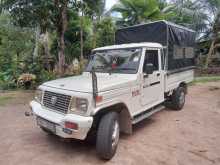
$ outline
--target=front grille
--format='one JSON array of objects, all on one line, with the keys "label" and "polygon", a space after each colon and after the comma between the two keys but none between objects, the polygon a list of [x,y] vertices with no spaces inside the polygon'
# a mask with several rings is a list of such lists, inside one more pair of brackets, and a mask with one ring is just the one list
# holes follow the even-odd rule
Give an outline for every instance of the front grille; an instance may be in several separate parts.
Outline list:
[{"label": "front grille", "polygon": [[44,92],[43,101],[43,105],[48,108],[62,113],[67,113],[71,98],[72,97],[67,95],[61,94],[60,94],[48,91],[46,91]]}]

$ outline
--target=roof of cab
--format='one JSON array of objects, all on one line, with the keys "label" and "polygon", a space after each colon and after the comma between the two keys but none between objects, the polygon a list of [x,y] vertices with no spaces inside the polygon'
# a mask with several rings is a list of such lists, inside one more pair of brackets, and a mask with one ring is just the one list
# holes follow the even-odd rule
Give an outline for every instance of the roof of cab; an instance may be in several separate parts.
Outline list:
[{"label": "roof of cab", "polygon": [[130,48],[137,48],[142,47],[157,48],[163,48],[163,47],[162,45],[158,43],[144,42],[142,43],[132,43],[126,44],[114,45],[102,47],[94,49],[93,51],[105,50],[114,49]]}]

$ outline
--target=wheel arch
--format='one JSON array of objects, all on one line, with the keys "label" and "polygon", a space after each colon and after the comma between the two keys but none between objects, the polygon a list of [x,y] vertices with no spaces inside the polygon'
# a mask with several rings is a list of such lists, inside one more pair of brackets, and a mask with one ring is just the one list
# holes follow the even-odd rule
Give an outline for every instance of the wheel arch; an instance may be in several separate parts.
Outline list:
[{"label": "wheel arch", "polygon": [[132,120],[131,115],[128,108],[124,103],[120,102],[119,102],[112,105],[105,107],[99,109],[94,115],[94,127],[97,127],[99,123],[102,116],[109,112],[115,111],[116,112],[119,114],[119,117],[120,131],[127,134],[131,134],[132,132]]},{"label": "wheel arch", "polygon": [[177,85],[174,89],[170,90],[169,91],[164,93],[165,97],[165,98],[169,98],[173,93],[174,92],[176,92],[174,91],[178,89],[176,88],[183,87],[185,90],[185,94],[189,93],[188,92],[188,90],[187,83],[183,81],[179,83],[179,86],[177,83]]},{"label": "wheel arch", "polygon": [[185,82],[181,82],[179,85],[179,87],[183,87],[185,90],[186,95],[188,91],[187,87],[187,83]]}]

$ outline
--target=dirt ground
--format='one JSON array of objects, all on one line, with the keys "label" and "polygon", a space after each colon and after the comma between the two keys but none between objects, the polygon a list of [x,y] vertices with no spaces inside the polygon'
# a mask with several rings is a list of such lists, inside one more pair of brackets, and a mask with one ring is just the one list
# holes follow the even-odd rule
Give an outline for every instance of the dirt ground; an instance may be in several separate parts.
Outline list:
[{"label": "dirt ground", "polygon": [[0,104],[0,165],[89,165],[94,165],[105,164],[110,165],[114,164],[121,165],[203,165],[220,164],[220,82],[213,82],[209,83],[199,84],[189,87],[189,91],[186,104],[182,111],[170,111],[166,109],[158,113],[138,124],[134,126],[134,132],[132,136],[122,135],[116,155],[111,161],[104,161],[97,158],[95,150],[95,146],[81,141],[72,141],[68,142],[56,137],[47,135],[37,127],[32,117],[25,117],[23,113],[29,109],[28,103],[32,96],[32,92],[21,92],[0,93],[0,97],[6,97],[5,102]]}]

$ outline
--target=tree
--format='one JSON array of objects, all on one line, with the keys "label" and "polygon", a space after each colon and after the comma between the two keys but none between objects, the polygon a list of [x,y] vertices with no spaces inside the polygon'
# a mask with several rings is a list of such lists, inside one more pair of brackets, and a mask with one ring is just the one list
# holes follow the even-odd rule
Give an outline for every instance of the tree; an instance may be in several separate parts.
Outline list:
[{"label": "tree", "polygon": [[169,10],[170,10],[174,13],[170,18],[169,16],[168,20],[177,24],[182,25],[186,27],[190,28],[194,30],[199,34],[207,29],[207,25],[206,21],[210,18],[208,18],[208,14],[204,12],[206,10],[200,1],[184,0],[176,0],[172,2],[171,1]]},{"label": "tree", "polygon": [[[41,30],[41,31],[46,33],[48,29],[55,27],[58,38],[58,52],[59,60],[58,64],[59,68],[59,73],[61,76],[64,72],[65,68],[65,57],[64,53],[65,47],[64,36],[67,26],[68,22],[67,21],[67,14],[68,6],[70,1],[68,0],[46,0],[48,1],[40,0],[3,0],[2,8],[7,9],[10,13],[15,23],[23,27],[25,26],[32,27],[40,26]],[[44,50],[48,51],[46,54],[49,52],[47,46]]]},{"label": "tree", "polygon": [[26,61],[32,58],[31,54],[34,46],[34,38],[33,31],[32,29],[24,28],[19,27],[12,24],[10,19],[10,15],[8,14],[1,14],[0,17],[0,36],[1,40],[0,47],[0,72],[10,73],[10,76],[8,73],[7,76],[11,77],[16,75],[23,69],[23,65],[25,65]]},{"label": "tree", "polygon": [[12,22],[16,25],[22,27],[31,28],[35,28],[36,30],[36,38],[35,43],[36,41],[35,48],[35,55],[36,57],[36,52],[38,52],[37,48],[38,48],[39,37],[40,33],[43,39],[42,41],[43,47],[46,62],[46,68],[49,69],[49,64],[48,59],[50,55],[49,53],[48,38],[48,31],[52,26],[51,17],[51,13],[49,9],[53,6],[52,5],[51,1],[37,0],[2,0],[2,3],[1,8],[8,11],[9,12],[12,19]]},{"label": "tree", "polygon": [[115,44],[114,43],[115,27],[111,18],[110,17],[106,17],[106,18],[101,19],[101,21],[97,23],[97,46],[101,47],[103,46]]},{"label": "tree", "polygon": [[119,0],[119,2],[115,5],[112,7],[111,11],[120,13],[122,17],[118,22],[117,20],[117,24],[122,26],[126,26],[138,24],[145,22],[154,21],[154,20],[163,19],[164,17],[163,13],[160,11],[159,4],[157,0]]},{"label": "tree", "polygon": [[[81,53],[81,35],[80,30],[81,32],[80,17],[77,11],[75,10],[68,10],[67,16],[68,18],[68,24],[67,29],[64,36],[65,40],[65,60],[66,64],[71,64],[74,59],[76,58],[80,59]],[[82,29],[83,33],[82,37],[84,42],[83,43],[83,55],[89,54],[92,48],[92,22],[90,18],[86,16],[83,17],[83,22]],[[52,52],[51,54],[57,54],[58,51],[57,46],[57,38],[58,37],[54,36],[53,43],[51,48]],[[55,56],[57,60],[59,59],[57,58],[59,57]]]},{"label": "tree", "polygon": [[64,74],[65,68],[65,45],[64,36],[67,29],[68,22],[67,19],[67,12],[69,0],[54,0],[54,6],[53,10],[55,14],[55,19],[53,21],[55,25],[58,38],[58,53],[59,61],[58,65],[59,69],[59,74],[62,75]]},{"label": "tree", "polygon": [[84,13],[92,18],[93,17],[99,17],[100,20],[100,18],[103,14],[105,10],[105,0],[83,0],[83,1],[87,7],[86,13]]},{"label": "tree", "polygon": [[92,30],[93,34],[93,38],[92,43],[94,49],[97,45],[97,26],[98,22],[102,21],[101,20],[101,18],[104,14],[105,10],[105,5],[106,1],[104,0],[85,0],[83,1],[85,5],[85,11],[84,9],[85,15],[86,15],[90,17],[93,23]]},{"label": "tree", "polygon": [[205,36],[209,36],[211,31],[211,46],[210,46],[208,54],[206,59],[205,68],[207,68],[209,64],[211,55],[213,54],[215,47],[215,46],[220,38],[220,1],[218,0],[206,0],[202,1],[206,7],[207,7],[209,12],[212,13],[213,18],[211,19],[214,20],[210,22],[210,29],[208,35]]}]

